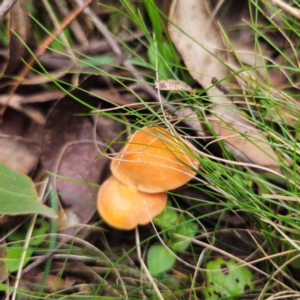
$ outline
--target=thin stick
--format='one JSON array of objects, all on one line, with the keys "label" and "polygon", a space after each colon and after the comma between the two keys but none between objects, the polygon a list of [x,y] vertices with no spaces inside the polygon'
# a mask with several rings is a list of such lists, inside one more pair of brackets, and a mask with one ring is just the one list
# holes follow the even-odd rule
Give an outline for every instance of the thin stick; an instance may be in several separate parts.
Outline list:
[{"label": "thin stick", "polygon": [[270,2],[283,10],[288,13],[296,17],[296,18],[300,19],[300,10],[291,6],[283,1],[281,0],[271,0]]},{"label": "thin stick", "polygon": [[22,269],[25,259],[29,244],[37,217],[37,214],[35,214],[32,218],[30,222],[29,228],[27,232],[24,244],[24,248],[21,255],[19,268],[16,276],[16,280],[14,286],[14,292],[13,292],[11,300],[16,300],[17,290],[22,274]]},{"label": "thin stick", "polygon": [[150,281],[153,287],[156,292],[158,297],[160,300],[164,300],[164,299],[157,286],[154,280],[149,271],[142,258],[140,244],[139,234],[138,227],[136,227],[135,232],[136,243],[137,249],[137,253],[138,259],[140,263],[143,270],[145,271],[146,275]]},{"label": "thin stick", "polygon": [[223,93],[227,98],[233,102],[237,101],[236,100],[236,98],[232,96],[230,96],[230,94],[226,87],[220,83],[218,83],[218,79],[215,77],[213,77],[211,81],[211,83],[215,85],[217,89]]},{"label": "thin stick", "polygon": [[193,298],[193,294],[192,294],[195,288],[195,284],[197,279],[197,274],[198,276],[200,266],[202,263],[204,259],[204,255],[205,255],[207,249],[205,248],[201,253],[197,262],[197,264],[194,272],[193,279],[191,285],[191,289],[189,297],[189,300],[192,300]]}]

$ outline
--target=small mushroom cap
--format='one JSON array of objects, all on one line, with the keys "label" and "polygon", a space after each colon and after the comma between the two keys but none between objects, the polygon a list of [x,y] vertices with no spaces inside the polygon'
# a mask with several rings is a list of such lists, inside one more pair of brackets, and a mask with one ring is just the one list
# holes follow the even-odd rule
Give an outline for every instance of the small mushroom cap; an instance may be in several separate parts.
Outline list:
[{"label": "small mushroom cap", "polygon": [[98,194],[97,205],[99,213],[105,222],[109,224],[109,225],[118,229],[129,230],[133,229],[139,225],[145,225],[149,223],[151,219],[160,214],[165,208],[167,201],[167,195],[165,192],[161,193],[155,193],[151,194],[140,191],[134,186],[129,186],[122,183],[113,176],[111,176],[100,187]]},{"label": "small mushroom cap", "polygon": [[123,147],[118,155],[111,161],[111,170],[114,176],[122,182],[128,185],[135,185],[139,190],[150,193],[155,193],[175,189],[183,185],[193,178],[196,173],[193,169],[198,169],[199,163],[189,145],[170,133],[169,130],[158,127],[144,127],[135,133],[129,140],[127,144]]}]

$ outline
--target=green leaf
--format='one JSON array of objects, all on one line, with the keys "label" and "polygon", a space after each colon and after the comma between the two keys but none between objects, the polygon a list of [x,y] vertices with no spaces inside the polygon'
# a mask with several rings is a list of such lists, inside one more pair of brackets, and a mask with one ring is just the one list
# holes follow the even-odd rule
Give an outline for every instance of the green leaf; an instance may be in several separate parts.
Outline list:
[{"label": "green leaf", "polygon": [[163,23],[159,13],[158,9],[153,0],[147,0],[149,1],[144,1],[144,3],[150,18],[157,43],[162,41],[163,27]]},{"label": "green leaf", "polygon": [[50,208],[46,206],[41,203],[36,191],[33,183],[31,179],[27,176],[18,172],[14,171],[4,164],[0,162],[0,214],[9,215],[28,214],[33,213],[37,213],[52,218],[57,217],[54,211]]},{"label": "green leaf", "polygon": [[27,251],[26,252],[25,258],[23,266],[25,266],[29,261],[33,251],[34,250],[30,249],[24,250],[23,245],[22,243],[17,243],[12,246],[8,247],[5,263],[6,267],[7,268],[9,272],[14,272],[18,270],[20,266],[20,261],[23,251]]},{"label": "green leaf", "polygon": [[[28,228],[29,221],[27,221],[22,227],[8,236],[7,241],[17,241],[13,246],[9,246],[6,255],[5,263],[7,268],[10,272],[14,272],[19,269],[19,262],[23,251],[23,244],[18,241],[25,240]],[[38,246],[47,239],[46,232],[50,231],[50,224],[46,220],[40,219],[36,219],[35,226],[32,232],[32,238],[29,242],[29,246]],[[24,265],[26,265],[30,259],[31,256],[34,250],[28,248],[25,256]],[[33,238],[36,237],[38,238]]]},{"label": "green leaf", "polygon": [[198,225],[195,221],[187,220],[184,216],[180,215],[173,210],[167,207],[164,211],[153,220],[155,224],[164,230],[168,229],[167,233],[170,238],[170,246],[173,251],[179,252],[183,251],[187,249],[191,242],[189,241],[185,241],[185,239],[174,235],[177,234],[192,238],[195,236],[198,230]]},{"label": "green leaf", "polygon": [[169,229],[175,225],[176,225],[179,219],[179,217],[177,213],[174,210],[167,207],[166,207],[164,211],[156,217],[155,217],[153,221],[155,225],[159,226],[162,230]]},{"label": "green leaf", "polygon": [[155,244],[157,245],[152,245],[149,249],[147,257],[147,263],[149,271],[152,276],[155,276],[170,269],[175,263],[176,261],[176,257],[164,246],[160,244]]},{"label": "green leaf", "polygon": [[43,219],[40,219],[40,218],[36,220],[35,225],[35,226],[32,233],[32,237],[29,243],[29,246],[37,246],[39,245],[47,239],[47,237],[46,233],[50,231],[50,223]]},{"label": "green leaf", "polygon": [[162,79],[174,78],[170,68],[174,63],[172,60],[173,54],[172,49],[169,43],[163,42],[161,43],[156,43],[158,44],[151,43],[148,48],[148,52],[147,53],[149,58],[150,64],[151,64],[153,69],[155,70],[156,66],[156,60],[158,60],[158,72],[160,76],[161,80]]},{"label": "green leaf", "polygon": [[[34,228],[32,232],[31,239],[29,242],[29,246],[37,246],[39,245],[47,239],[46,233],[50,231],[50,225],[47,221],[40,218],[38,218],[35,223],[35,224]],[[7,240],[11,242],[20,241],[25,239],[27,233],[29,221],[27,221],[23,226],[8,236]]]},{"label": "green leaf", "polygon": [[218,259],[208,262],[206,265],[207,272],[206,273],[206,285],[202,291],[205,297],[205,300],[230,299],[232,300],[237,298],[237,296],[243,295],[247,292],[254,290],[253,275],[249,269],[244,266],[240,266],[232,259],[228,261],[221,258],[216,258]]},{"label": "green leaf", "polygon": [[171,249],[174,251],[180,252],[186,250],[192,242],[188,241],[187,241],[183,238],[176,236],[173,235],[175,234],[179,234],[186,237],[193,238],[196,234],[198,230],[198,224],[194,221],[186,221],[186,219],[182,216],[180,219],[180,225],[176,227],[171,238]]}]

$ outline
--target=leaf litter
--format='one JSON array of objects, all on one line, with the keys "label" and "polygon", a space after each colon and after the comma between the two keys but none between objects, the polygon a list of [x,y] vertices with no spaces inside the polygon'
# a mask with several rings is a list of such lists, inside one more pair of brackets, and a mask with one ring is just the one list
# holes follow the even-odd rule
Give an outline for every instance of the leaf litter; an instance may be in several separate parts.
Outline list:
[{"label": "leaf litter", "polygon": [[[76,89],[58,101],[49,114],[43,130],[42,147],[41,159],[44,167],[54,175],[50,177],[53,186],[57,191],[64,207],[71,208],[79,223],[85,224],[89,221],[96,211],[95,200],[95,196],[97,192],[97,187],[90,184],[100,182],[107,160],[104,156],[100,157],[99,149],[103,151],[105,147],[96,132],[94,132],[94,127],[90,116],[83,117],[77,114],[87,114],[91,111],[89,107],[83,107],[81,103],[75,100],[74,97],[83,101],[91,107],[97,104],[98,100],[90,97],[86,93]],[[81,89],[88,85],[95,78],[89,77],[79,86]]]},{"label": "leaf litter", "polygon": [[[2,78],[0,83],[1,89],[0,104],[7,106],[0,129],[3,148],[0,152],[0,161],[35,179],[40,170],[47,170],[51,180],[50,188],[58,192],[59,212],[57,241],[53,253],[66,250],[78,254],[83,262],[77,262],[75,257],[62,257],[67,263],[59,263],[59,256],[54,257],[50,273],[46,279],[48,287],[47,292],[56,292],[48,286],[66,287],[72,291],[72,286],[94,282],[104,286],[101,291],[93,287],[81,289],[82,293],[100,293],[124,298],[142,277],[145,282],[149,278],[137,269],[137,256],[128,254],[122,264],[111,267],[124,253],[135,246],[132,233],[118,232],[99,222],[99,218],[95,213],[95,197],[99,185],[108,175],[106,151],[119,151],[124,142],[129,124],[140,127],[151,114],[149,110],[150,104],[140,103],[141,96],[148,101],[161,101],[162,106],[156,105],[156,113],[161,106],[168,112],[168,118],[184,129],[179,131],[184,134],[191,129],[195,130],[200,141],[209,141],[203,148],[198,142],[201,152],[211,148],[217,160],[220,153],[210,146],[223,143],[241,164],[246,163],[278,173],[282,170],[272,144],[267,141],[269,135],[256,127],[247,116],[248,105],[254,107],[258,116],[260,107],[242,96],[248,94],[250,84],[261,78],[272,81],[283,87],[291,77],[287,74],[279,79],[270,70],[262,70],[232,74],[236,71],[240,72],[243,64],[249,66],[262,65],[270,61],[275,50],[264,44],[263,56],[256,54],[252,43],[252,30],[236,30],[237,38],[232,34],[233,45],[227,45],[216,15],[208,2],[191,1],[187,2],[173,0],[170,9],[169,34],[191,75],[206,93],[209,104],[206,110],[196,113],[192,104],[180,108],[172,103],[173,96],[186,97],[186,92],[191,94],[188,99],[193,99],[195,90],[193,83],[170,79],[163,81],[148,82],[142,75],[150,73],[144,67],[130,65],[129,59],[117,57],[124,51],[112,36],[106,34],[104,52],[111,46],[119,64],[123,64],[125,70],[115,66],[109,70],[120,76],[123,85],[131,75],[139,82],[130,85],[124,89],[113,81],[91,76],[68,92],[47,90],[46,84],[53,78],[76,82],[76,74],[71,74],[73,69],[62,70],[66,64],[50,64],[53,57],[41,57],[49,69],[53,68],[54,72],[47,78],[37,76],[24,78],[24,85],[19,80],[17,92],[13,94],[6,79]],[[187,212],[192,209],[211,231],[217,230],[210,249],[239,257],[255,255],[255,245],[260,242],[261,235],[253,237],[247,230],[251,220],[244,212],[233,210],[222,211],[222,202],[226,201],[226,195],[217,195],[210,191],[211,182],[207,181],[204,190],[201,185],[202,176],[198,183],[178,191],[173,196]],[[44,280],[42,262],[52,255],[48,252],[25,269],[19,287],[28,290],[37,290],[30,284],[31,280],[38,285]],[[191,272],[184,263],[177,261],[168,273],[170,278],[190,288],[190,284],[184,277]],[[3,70],[7,69],[7,74],[26,74],[20,71],[20,59],[24,50],[21,43],[15,61],[11,60],[12,56],[7,56]],[[109,110],[135,103],[141,106],[131,106],[147,118],[138,121],[135,114],[129,115],[121,108],[117,112],[123,117],[112,119],[105,115]],[[221,18],[229,27],[240,25],[244,11],[249,11],[241,4],[240,16]],[[285,93],[279,95],[276,89],[265,86],[261,93],[279,98],[283,96],[290,102]],[[285,111],[291,125],[296,124],[298,113],[298,108],[295,112]],[[189,249],[180,254],[184,262],[195,264]],[[174,296],[167,283],[157,282],[159,290]],[[140,230],[141,238],[148,238],[153,232],[151,226]],[[229,95],[218,88],[218,82],[211,83],[212,77],[217,77]],[[92,50],[85,44],[78,45],[93,56],[98,50]],[[135,292],[140,297],[153,294],[147,290]],[[85,41],[84,31],[76,35],[77,41]],[[152,86],[153,82],[162,93],[160,100]],[[243,187],[260,189],[254,184],[242,183]],[[62,14],[76,16],[77,11],[67,10]],[[194,253],[200,254],[204,247],[197,247],[195,242]],[[121,287],[117,285],[110,291],[111,282],[122,282]],[[271,122],[276,122],[273,113],[265,116]],[[135,38],[123,38],[120,33],[120,38],[134,43]],[[85,20],[87,28],[94,26],[89,20]],[[225,231],[214,229],[217,222]],[[83,92],[83,88],[91,91],[94,95]],[[249,43],[239,43],[241,37]],[[99,249],[107,251],[106,258]],[[43,54],[42,45],[37,54]],[[226,226],[234,231],[228,234]],[[71,62],[64,54],[65,62]],[[238,19],[239,24],[230,23]],[[139,31],[138,38],[144,39]],[[214,234],[202,233],[207,237]],[[95,116],[95,111],[103,115]],[[29,210],[25,213],[39,212]],[[113,11],[105,10],[108,15]],[[84,71],[91,70],[83,66]],[[164,11],[169,11],[165,4]],[[76,100],[85,102],[86,106]],[[6,276],[0,278],[5,281]],[[281,117],[281,112],[276,115]]]}]

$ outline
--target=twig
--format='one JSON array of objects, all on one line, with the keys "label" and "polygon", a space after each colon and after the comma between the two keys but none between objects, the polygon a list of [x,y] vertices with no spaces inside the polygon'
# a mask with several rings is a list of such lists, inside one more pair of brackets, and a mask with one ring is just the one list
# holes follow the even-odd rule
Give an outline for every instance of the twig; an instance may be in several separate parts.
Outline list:
[{"label": "twig", "polygon": [[218,79],[215,77],[213,77],[211,81],[211,83],[215,85],[217,89],[223,93],[227,98],[233,102],[237,101],[236,100],[236,98],[232,96],[230,96],[230,94],[226,87],[220,83],[218,83]]},{"label": "twig", "polygon": [[22,267],[23,267],[27,251],[28,251],[29,244],[32,234],[37,217],[37,214],[34,214],[30,222],[29,228],[27,232],[24,244],[24,249],[21,255],[19,268],[16,276],[16,280],[14,286],[14,291],[12,295],[12,300],[15,300],[17,295],[17,290],[22,274]]},{"label": "twig", "polygon": [[0,6],[0,21],[3,20],[3,19],[8,12],[16,2],[18,0],[4,0],[4,1]]},{"label": "twig", "polygon": [[137,256],[139,261],[141,265],[141,267],[144,271],[146,275],[151,283],[157,295],[157,296],[160,300],[164,300],[164,298],[161,293],[149,271],[142,258],[141,251],[139,234],[138,229],[138,227],[136,227],[135,231],[135,235],[137,250]]},{"label": "twig", "polygon": [[200,266],[202,263],[204,259],[205,254],[207,249],[205,247],[204,249],[201,253],[198,259],[197,264],[195,269],[194,274],[192,278],[191,288],[189,298],[189,300],[192,300],[194,295],[193,293],[195,292],[195,288],[197,280],[197,276],[199,272]]},{"label": "twig", "polygon": [[290,14],[299,19],[300,19],[300,10],[291,6],[283,1],[281,0],[271,0],[272,3],[276,6],[280,8]]}]

